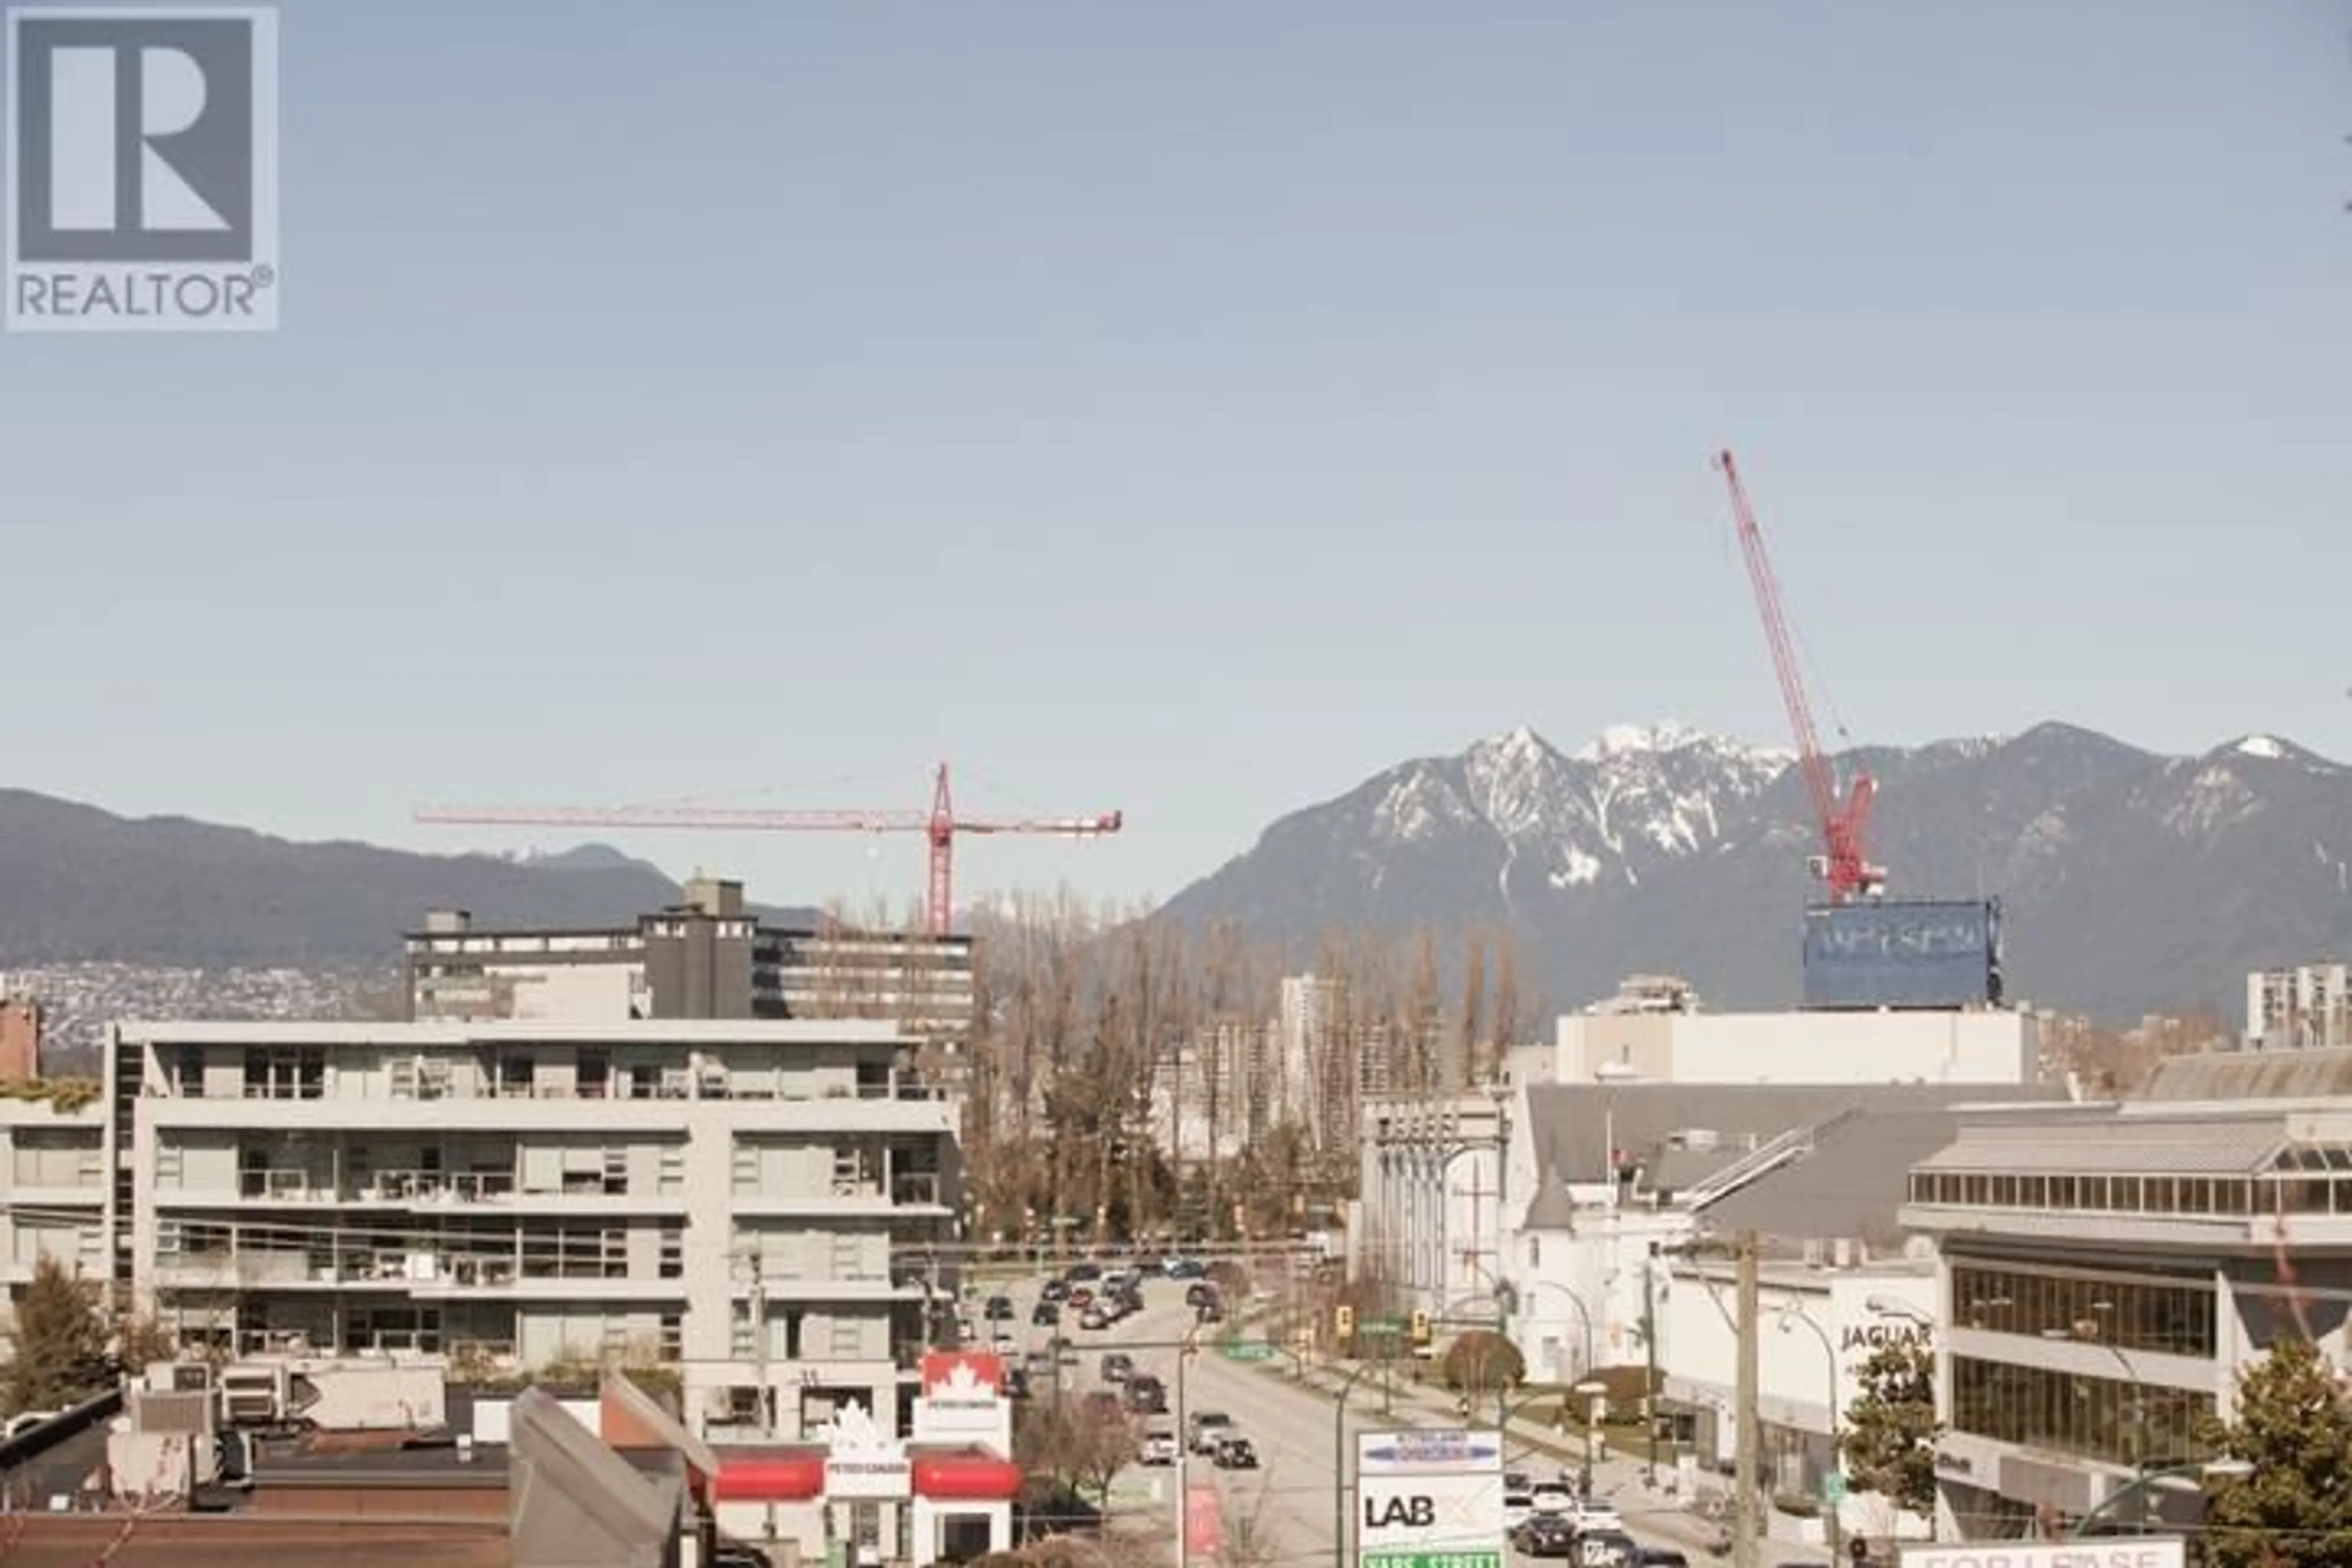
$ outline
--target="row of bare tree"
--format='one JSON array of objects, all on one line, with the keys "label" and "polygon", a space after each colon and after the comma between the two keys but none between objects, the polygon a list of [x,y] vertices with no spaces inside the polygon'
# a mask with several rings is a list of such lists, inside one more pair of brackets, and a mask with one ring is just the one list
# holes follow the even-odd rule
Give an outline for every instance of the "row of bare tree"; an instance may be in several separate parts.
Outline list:
[{"label": "row of bare tree", "polygon": [[1231,923],[1199,931],[1062,897],[1029,899],[976,921],[974,1026],[967,1058],[966,1167],[978,1234],[1011,1237],[1057,1223],[1089,1236],[1284,1234],[1301,1226],[1313,1205],[1353,1194],[1358,1106],[1367,1095],[1440,1094],[1488,1080],[1537,1010],[1520,984],[1517,948],[1508,931],[1334,932],[1301,949],[1252,941]]}]

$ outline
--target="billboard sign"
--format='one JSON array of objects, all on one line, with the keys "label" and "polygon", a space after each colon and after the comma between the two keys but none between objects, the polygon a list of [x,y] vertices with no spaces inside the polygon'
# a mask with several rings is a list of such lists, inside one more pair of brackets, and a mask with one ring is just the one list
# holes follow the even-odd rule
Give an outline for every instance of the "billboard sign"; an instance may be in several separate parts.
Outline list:
[{"label": "billboard sign", "polygon": [[1357,1562],[1360,1568],[1504,1568],[1507,1555],[1502,1477],[1503,1450],[1499,1433],[1455,1430],[1365,1433],[1359,1436],[1357,1468]]},{"label": "billboard sign", "polygon": [[1999,904],[1992,900],[1885,902],[1813,907],[1806,911],[1803,948],[1803,1006],[1819,1009],[1940,1008],[1993,1005],[2001,1001]]},{"label": "billboard sign", "polygon": [[2055,1542],[1990,1542],[1975,1544],[1906,1545],[1900,1549],[1900,1568],[2185,1568],[2185,1543],[2180,1537],[2114,1537]]}]

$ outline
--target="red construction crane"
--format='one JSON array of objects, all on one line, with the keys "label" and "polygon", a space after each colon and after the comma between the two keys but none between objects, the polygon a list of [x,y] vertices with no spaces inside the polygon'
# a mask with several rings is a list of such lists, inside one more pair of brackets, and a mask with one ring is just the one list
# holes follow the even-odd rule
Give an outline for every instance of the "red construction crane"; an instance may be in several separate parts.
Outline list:
[{"label": "red construction crane", "polygon": [[929,845],[927,920],[930,934],[945,937],[951,930],[953,844],[957,835],[1045,835],[1087,838],[1122,830],[1124,814],[1115,811],[1090,817],[989,820],[957,816],[951,805],[948,766],[943,763],[938,768],[930,810],[786,810],[695,807],[419,807],[413,816],[418,823],[782,832],[921,833]]},{"label": "red construction crane", "polygon": [[1800,756],[1800,763],[1822,837],[1823,853],[1809,859],[1809,869],[1827,883],[1831,902],[1842,904],[1882,895],[1886,872],[1868,860],[1866,847],[1875,784],[1867,772],[1854,771],[1848,795],[1841,802],[1833,766],[1820,745],[1795,647],[1765,543],[1731,452],[1725,450],[1715,459],[1728,489],[1735,522]]}]

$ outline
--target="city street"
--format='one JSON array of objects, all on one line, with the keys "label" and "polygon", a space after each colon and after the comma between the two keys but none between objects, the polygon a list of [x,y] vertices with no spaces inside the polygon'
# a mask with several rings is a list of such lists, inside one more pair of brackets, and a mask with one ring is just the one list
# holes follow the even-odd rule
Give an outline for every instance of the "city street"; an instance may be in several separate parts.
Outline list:
[{"label": "city street", "polygon": [[[1178,1362],[1185,1362],[1180,1405],[1188,1413],[1223,1413],[1257,1449],[1262,1467],[1255,1471],[1220,1471],[1203,1455],[1188,1458],[1188,1479],[1215,1484],[1223,1499],[1221,1521],[1230,1558],[1293,1568],[1317,1568],[1333,1559],[1335,1488],[1346,1488],[1357,1432],[1457,1424],[1449,1398],[1433,1391],[1400,1386],[1385,1416],[1378,1379],[1368,1375],[1350,1397],[1346,1417],[1347,1452],[1335,1452],[1335,1391],[1346,1372],[1316,1372],[1307,1387],[1287,1373],[1288,1360],[1232,1361],[1216,1347],[1224,1324],[1200,1331],[1198,1352],[1182,1359],[1173,1345],[1195,1329],[1181,1281],[1154,1279],[1143,1285],[1146,1310],[1103,1331],[1075,1329],[1076,1314],[1066,1314],[1064,1332],[1076,1347],[1076,1363],[1065,1370],[1065,1391],[1076,1396],[1102,1386],[1098,1363],[1106,1352],[1126,1350],[1139,1372],[1159,1375],[1171,1390],[1171,1411],[1147,1424],[1180,1433]],[[1603,1461],[1595,1472],[1596,1490],[1617,1504],[1629,1531],[1642,1545],[1683,1551],[1695,1564],[1720,1561],[1708,1552],[1715,1530],[1670,1498],[1644,1490],[1641,1462],[1622,1457]],[[1137,1468],[1122,1478],[1111,1525],[1121,1533],[1154,1537],[1172,1557],[1177,1471],[1169,1468]],[[1508,1447],[1512,1467],[1543,1477],[1578,1468],[1582,1446],[1549,1431],[1514,1422]],[[1040,1282],[1032,1280],[1010,1290],[1019,1307],[1023,1348],[1042,1348],[1053,1331],[1026,1326]],[[1821,1549],[1768,1541],[1767,1563],[1820,1562]],[[1338,1495],[1342,1510],[1353,1507],[1351,1497]]]}]

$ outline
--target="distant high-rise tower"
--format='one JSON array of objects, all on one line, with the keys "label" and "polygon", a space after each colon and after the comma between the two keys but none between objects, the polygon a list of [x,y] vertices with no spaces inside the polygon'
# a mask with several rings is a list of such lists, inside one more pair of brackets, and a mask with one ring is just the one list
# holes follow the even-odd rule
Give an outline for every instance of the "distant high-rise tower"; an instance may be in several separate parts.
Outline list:
[{"label": "distant high-rise tower", "polygon": [[18,989],[10,976],[0,975],[0,1079],[27,1079],[39,1077],[43,1014],[38,999]]}]

